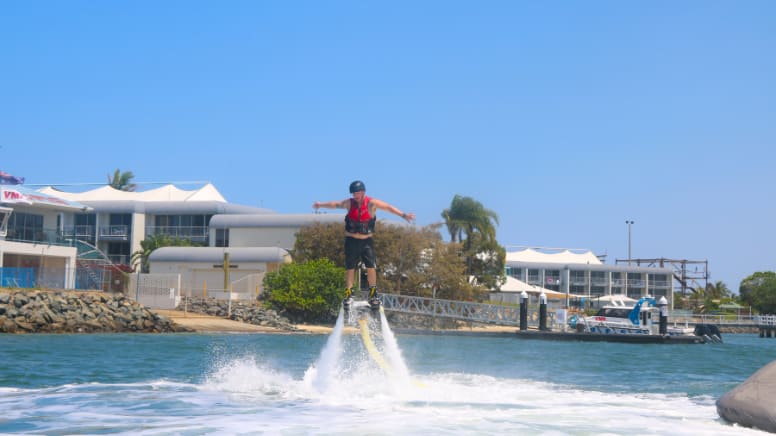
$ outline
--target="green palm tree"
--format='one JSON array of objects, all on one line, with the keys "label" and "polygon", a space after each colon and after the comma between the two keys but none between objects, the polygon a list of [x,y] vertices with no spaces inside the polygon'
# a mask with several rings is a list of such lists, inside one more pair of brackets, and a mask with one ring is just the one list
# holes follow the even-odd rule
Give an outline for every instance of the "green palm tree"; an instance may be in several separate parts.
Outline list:
[{"label": "green palm tree", "polygon": [[195,246],[189,239],[183,239],[164,234],[158,233],[160,234],[150,235],[140,242],[141,249],[131,254],[130,262],[134,269],[139,264],[141,268],[141,272],[145,273],[149,272],[150,263],[149,262],[149,258],[151,253],[158,248],[169,246]]},{"label": "green palm tree", "polygon": [[456,195],[453,199],[449,208],[443,211],[442,215],[453,243],[462,243],[463,255],[465,260],[467,276],[475,276],[478,283],[491,288],[497,286],[502,280],[505,257],[505,251],[496,240],[496,226],[499,222],[497,214],[493,211],[484,207],[480,202],[470,197]]},{"label": "green palm tree", "polygon": [[442,214],[452,242],[461,242],[467,250],[471,248],[473,239],[477,236],[481,239],[483,243],[493,243],[496,239],[496,234],[495,227],[499,222],[497,214],[493,211],[484,207],[480,202],[470,197],[456,195],[452,200],[450,208],[444,210]]},{"label": "green palm tree", "polygon": [[131,192],[136,190],[137,186],[130,181],[134,178],[134,174],[130,171],[122,172],[118,169],[116,169],[112,177],[109,173],[108,178],[108,185],[109,185],[118,190],[127,191]]},{"label": "green palm tree", "polygon": [[706,287],[706,294],[707,298],[712,299],[719,300],[725,298],[731,297],[731,292],[725,283],[721,281],[717,281],[713,283],[708,283]]}]

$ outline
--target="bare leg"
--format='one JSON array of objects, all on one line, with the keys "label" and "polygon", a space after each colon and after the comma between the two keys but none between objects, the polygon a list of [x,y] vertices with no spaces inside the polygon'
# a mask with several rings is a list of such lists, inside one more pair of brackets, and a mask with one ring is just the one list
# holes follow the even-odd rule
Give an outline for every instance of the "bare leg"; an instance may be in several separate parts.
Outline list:
[{"label": "bare leg", "polygon": [[369,287],[376,286],[376,272],[375,268],[367,268],[367,279]]},{"label": "bare leg", "polygon": [[350,305],[352,302],[352,292],[353,294],[352,288],[354,280],[354,269],[346,269],[346,290],[345,297],[343,300],[343,308],[346,313],[350,310]]},{"label": "bare leg", "polygon": [[375,268],[367,268],[367,278],[369,285],[369,303],[372,310],[378,310],[380,305],[380,299],[379,299],[376,287],[376,272]]}]

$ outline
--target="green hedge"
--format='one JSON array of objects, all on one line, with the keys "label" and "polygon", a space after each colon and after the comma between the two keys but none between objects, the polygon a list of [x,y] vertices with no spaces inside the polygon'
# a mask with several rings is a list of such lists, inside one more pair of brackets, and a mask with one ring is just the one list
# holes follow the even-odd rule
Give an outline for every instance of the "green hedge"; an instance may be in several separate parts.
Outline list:
[{"label": "green hedge", "polygon": [[264,279],[265,298],[268,304],[295,322],[327,322],[336,316],[344,296],[345,280],[345,270],[326,259],[317,259],[298,264],[294,263],[283,265],[278,271],[267,273]]}]

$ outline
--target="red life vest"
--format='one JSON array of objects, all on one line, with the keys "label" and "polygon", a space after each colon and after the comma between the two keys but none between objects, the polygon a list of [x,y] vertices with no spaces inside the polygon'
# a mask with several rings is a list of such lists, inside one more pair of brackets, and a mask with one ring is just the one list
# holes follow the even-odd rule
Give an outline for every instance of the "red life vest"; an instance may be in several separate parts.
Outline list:
[{"label": "red life vest", "polygon": [[346,228],[346,232],[351,233],[369,234],[373,232],[375,227],[376,217],[370,215],[369,208],[370,197],[364,196],[360,205],[352,198],[350,200],[350,207],[345,218]]}]

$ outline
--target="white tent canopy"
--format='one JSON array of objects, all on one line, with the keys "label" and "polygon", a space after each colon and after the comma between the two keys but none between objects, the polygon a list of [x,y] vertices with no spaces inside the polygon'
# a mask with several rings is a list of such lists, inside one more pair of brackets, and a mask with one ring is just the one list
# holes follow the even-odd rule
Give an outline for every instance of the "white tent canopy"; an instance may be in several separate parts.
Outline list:
[{"label": "white tent canopy", "polygon": [[58,196],[65,199],[78,202],[87,201],[106,201],[119,200],[145,202],[171,202],[176,201],[185,202],[213,201],[226,203],[225,199],[212,184],[208,183],[200,188],[193,190],[182,190],[171,184],[167,184],[158,188],[144,191],[122,191],[107,185],[89,191],[74,193],[61,191],[50,186],[42,188],[39,192]]},{"label": "white tent canopy", "polygon": [[603,263],[599,259],[592,251],[586,251],[582,253],[575,253],[567,249],[551,253],[539,251],[531,248],[522,249],[522,250],[506,252],[506,262],[513,262],[548,263],[575,264],[586,264],[599,265]]},{"label": "white tent canopy", "polygon": [[[548,299],[555,299],[566,298],[567,294],[566,293],[554,291],[544,288],[526,283],[511,276],[506,276],[506,283],[501,286],[499,292],[506,293],[522,293],[523,291],[534,296],[539,296],[542,292],[546,295]],[[578,295],[572,294],[568,294],[568,297],[573,298],[579,297]]]}]

